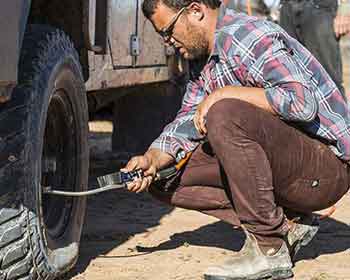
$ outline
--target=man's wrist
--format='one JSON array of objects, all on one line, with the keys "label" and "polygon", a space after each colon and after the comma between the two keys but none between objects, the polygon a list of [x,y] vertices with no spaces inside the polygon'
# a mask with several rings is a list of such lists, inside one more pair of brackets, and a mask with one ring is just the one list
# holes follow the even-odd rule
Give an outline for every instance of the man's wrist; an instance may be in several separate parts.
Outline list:
[{"label": "man's wrist", "polygon": [[171,155],[160,150],[155,148],[150,148],[144,155],[150,162],[151,165],[155,167],[157,171],[160,170],[175,161],[173,157]]},{"label": "man's wrist", "polygon": [[144,155],[147,159],[149,161],[150,165],[154,166],[158,171],[159,169],[159,163],[157,162],[157,158],[156,151],[153,149],[151,149],[147,151]]},{"label": "man's wrist", "polygon": [[212,100],[212,104],[214,104],[224,98],[224,89],[222,88],[220,89],[219,89],[215,91],[211,94],[212,96],[211,95]]}]

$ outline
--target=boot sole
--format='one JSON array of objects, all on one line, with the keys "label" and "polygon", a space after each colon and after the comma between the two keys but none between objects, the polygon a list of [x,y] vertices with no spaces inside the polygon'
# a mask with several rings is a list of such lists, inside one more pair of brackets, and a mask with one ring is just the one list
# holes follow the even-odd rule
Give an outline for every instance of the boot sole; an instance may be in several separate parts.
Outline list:
[{"label": "boot sole", "polygon": [[251,275],[243,277],[234,277],[224,276],[208,275],[204,275],[204,279],[207,280],[275,280],[290,279],[293,277],[293,273],[291,269],[287,269],[283,270],[279,270],[263,272],[259,273],[260,274]]}]

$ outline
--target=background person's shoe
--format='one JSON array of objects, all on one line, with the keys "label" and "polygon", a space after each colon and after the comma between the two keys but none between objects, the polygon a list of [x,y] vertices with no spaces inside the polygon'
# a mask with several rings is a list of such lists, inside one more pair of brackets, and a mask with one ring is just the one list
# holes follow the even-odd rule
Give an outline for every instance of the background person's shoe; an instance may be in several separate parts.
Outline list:
[{"label": "background person's shoe", "polygon": [[305,246],[309,244],[315,236],[318,231],[319,227],[319,220],[316,215],[311,215],[307,216],[300,217],[297,221],[292,222],[291,228],[287,235],[287,240],[290,251],[291,258],[294,259],[296,255],[300,248]]},{"label": "background person's shoe", "polygon": [[292,264],[287,246],[284,241],[279,250],[270,250],[273,255],[264,255],[260,249],[254,236],[248,233],[245,243],[241,251],[240,251],[228,261],[222,265],[208,268],[204,275],[205,280],[250,280],[273,279],[287,279],[293,276],[292,268]]}]

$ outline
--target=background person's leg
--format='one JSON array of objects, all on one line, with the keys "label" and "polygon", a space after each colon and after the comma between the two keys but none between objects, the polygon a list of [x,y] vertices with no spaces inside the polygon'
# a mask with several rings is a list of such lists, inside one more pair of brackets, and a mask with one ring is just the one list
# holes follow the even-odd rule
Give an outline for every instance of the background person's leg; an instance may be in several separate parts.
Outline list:
[{"label": "background person's leg", "polygon": [[281,5],[280,14],[280,24],[281,26],[289,35],[298,40],[301,41],[301,39],[298,35],[297,30],[297,23],[298,17],[297,19],[296,15],[299,11],[298,12],[298,7],[295,3],[294,1],[282,1]]},{"label": "background person's leg", "polygon": [[329,74],[339,89],[343,94],[345,96],[343,85],[343,77],[342,64],[339,40],[336,37],[334,30],[334,21],[337,11],[337,1],[331,0],[315,0],[313,1],[304,1],[304,10],[300,17],[300,31],[302,39],[302,42],[306,47],[317,59]]}]

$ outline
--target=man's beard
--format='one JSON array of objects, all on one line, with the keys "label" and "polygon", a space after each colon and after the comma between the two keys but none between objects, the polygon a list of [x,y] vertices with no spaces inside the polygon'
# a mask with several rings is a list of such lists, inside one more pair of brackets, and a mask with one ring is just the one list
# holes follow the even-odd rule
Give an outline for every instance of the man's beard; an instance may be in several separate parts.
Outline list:
[{"label": "man's beard", "polygon": [[186,44],[185,49],[187,53],[186,59],[193,60],[191,59],[196,59],[207,56],[208,54],[208,42],[206,41],[205,32],[201,29],[200,28],[189,25],[187,29],[188,34],[190,34]]}]

